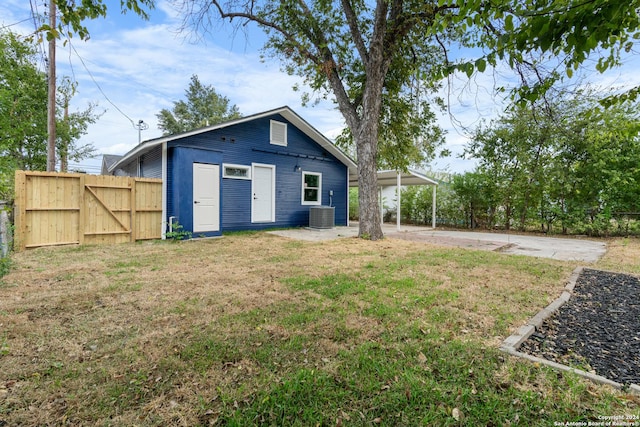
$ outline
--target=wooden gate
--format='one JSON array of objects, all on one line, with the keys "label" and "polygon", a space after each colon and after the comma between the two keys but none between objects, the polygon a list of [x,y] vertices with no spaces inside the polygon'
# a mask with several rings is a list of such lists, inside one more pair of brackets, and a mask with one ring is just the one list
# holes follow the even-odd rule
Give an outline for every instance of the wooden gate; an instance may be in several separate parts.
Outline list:
[{"label": "wooden gate", "polygon": [[15,228],[14,246],[18,250],[43,246],[74,244],[111,244],[146,239],[162,238],[162,180],[154,179],[77,174],[16,171]]}]

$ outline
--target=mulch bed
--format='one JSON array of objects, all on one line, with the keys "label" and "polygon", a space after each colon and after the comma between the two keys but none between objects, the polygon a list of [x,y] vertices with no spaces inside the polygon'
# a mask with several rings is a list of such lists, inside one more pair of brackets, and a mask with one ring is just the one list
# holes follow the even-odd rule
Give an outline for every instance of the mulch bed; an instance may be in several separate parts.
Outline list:
[{"label": "mulch bed", "polygon": [[586,269],[579,276],[572,297],[558,311],[544,321],[542,327],[526,340],[518,350],[528,354],[592,372],[625,385],[640,384],[640,278],[629,275]]}]

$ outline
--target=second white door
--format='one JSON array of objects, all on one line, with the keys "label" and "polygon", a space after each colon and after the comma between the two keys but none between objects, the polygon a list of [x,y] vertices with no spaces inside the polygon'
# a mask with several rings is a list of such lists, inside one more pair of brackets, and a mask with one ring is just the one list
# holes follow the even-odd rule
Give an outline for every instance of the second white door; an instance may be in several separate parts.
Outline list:
[{"label": "second white door", "polygon": [[253,164],[252,185],[252,222],[275,222],[275,166],[271,165]]}]

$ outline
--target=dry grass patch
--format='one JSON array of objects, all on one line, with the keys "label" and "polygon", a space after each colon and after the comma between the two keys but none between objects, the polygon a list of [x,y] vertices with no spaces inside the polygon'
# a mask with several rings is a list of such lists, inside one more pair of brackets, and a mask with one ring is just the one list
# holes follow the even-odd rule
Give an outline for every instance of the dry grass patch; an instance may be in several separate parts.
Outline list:
[{"label": "dry grass patch", "polygon": [[[608,391],[593,396],[582,382],[512,361],[495,350],[496,345],[534,313],[558,296],[575,265],[570,263],[440,247],[390,238],[376,243],[352,238],[319,243],[299,242],[263,233],[231,235],[222,239],[181,242],[151,242],[113,246],[38,249],[13,255],[14,269],[0,283],[0,424],[167,425],[249,424],[298,425],[343,423],[402,425],[451,423],[451,408],[458,407],[466,416],[464,423],[472,425],[527,419],[546,411],[543,421],[559,419],[564,407],[546,399],[534,399],[530,393],[557,397],[553,389],[571,387],[568,398],[584,398],[586,409],[575,413],[576,417],[606,408],[625,409],[620,400]],[[514,407],[513,400],[518,399],[533,409]]]},{"label": "dry grass patch", "polygon": [[636,237],[630,237],[628,238],[607,239],[607,253],[594,266],[604,270],[610,270],[616,272],[640,275],[640,239]]}]

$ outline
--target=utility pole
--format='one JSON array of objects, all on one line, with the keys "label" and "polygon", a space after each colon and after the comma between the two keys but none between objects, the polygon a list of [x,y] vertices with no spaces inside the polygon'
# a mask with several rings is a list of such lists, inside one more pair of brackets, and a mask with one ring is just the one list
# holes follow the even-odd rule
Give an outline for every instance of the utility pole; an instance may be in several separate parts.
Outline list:
[{"label": "utility pole", "polygon": [[138,131],[138,144],[142,143],[141,142],[141,131],[146,130],[149,128],[148,124],[146,123],[141,119],[142,120],[139,120],[137,124],[134,125],[134,126]]},{"label": "utility pole", "polygon": [[[48,135],[47,158],[47,172],[54,172],[56,164],[55,148],[56,138],[56,51],[56,39],[55,34],[51,34],[48,46],[48,108],[47,125]],[[49,0],[49,24],[53,33],[55,33],[56,23],[56,9],[55,0]]]}]

